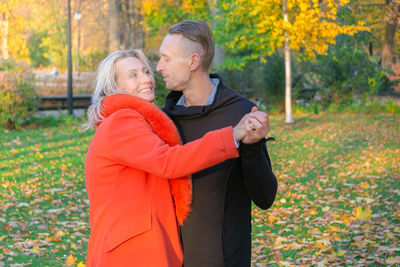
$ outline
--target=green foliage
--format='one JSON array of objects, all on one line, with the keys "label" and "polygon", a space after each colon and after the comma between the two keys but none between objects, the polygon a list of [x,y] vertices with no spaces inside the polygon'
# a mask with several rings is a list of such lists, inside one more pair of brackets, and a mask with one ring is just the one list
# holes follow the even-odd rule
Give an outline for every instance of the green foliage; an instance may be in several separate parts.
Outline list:
[{"label": "green foliage", "polygon": [[160,57],[157,54],[153,53],[148,53],[147,56],[151,63],[154,77],[156,85],[155,86],[155,96],[156,94],[155,104],[160,108],[164,107],[165,103],[165,100],[167,96],[170,92],[170,90],[166,89],[164,80],[163,79],[162,75],[158,72],[156,70],[156,66]]},{"label": "green foliage", "polygon": [[161,74],[155,71],[154,76],[156,84],[156,88],[155,93],[156,95],[155,104],[160,108],[164,107],[165,103],[165,100],[167,96],[170,92],[165,86],[165,83]]},{"label": "green foliage", "polygon": [[108,55],[108,51],[104,50],[94,49],[95,50],[91,50],[88,54],[80,56],[80,70],[83,71],[95,71],[97,68],[100,62]]},{"label": "green foliage", "polygon": [[304,77],[309,85],[315,88],[319,88],[319,93],[324,102],[348,103],[352,101],[354,97],[359,96],[367,97],[378,92],[385,92],[390,91],[392,85],[389,81],[385,73],[367,53],[363,46],[362,36],[351,37],[342,35],[337,38],[337,43],[329,49],[327,55],[319,55],[314,62],[303,62],[302,69],[304,72]]},{"label": "green foliage", "polygon": [[[285,88],[285,75],[284,60],[282,56],[278,51],[273,54],[265,58],[265,60],[255,59],[248,62],[243,69],[227,69],[217,72],[222,76],[223,82],[243,95],[256,101],[259,106],[263,109],[270,111],[284,110]],[[294,78],[292,84],[295,88],[303,84],[297,82],[299,78],[296,72],[297,68],[297,63],[294,59],[292,62],[292,74]]]},{"label": "green foliage", "polygon": [[[284,59],[282,54],[278,51],[266,58],[266,63],[262,65],[263,69],[262,73],[263,81],[262,94],[264,101],[272,102],[282,111],[284,110],[285,90],[285,72]],[[294,93],[299,86],[305,86],[301,82],[302,75],[297,73],[298,66],[297,68],[298,62],[295,60],[291,60],[292,86],[292,90]]]},{"label": "green foliage", "polygon": [[43,48],[46,52],[43,56],[50,61],[52,65],[56,66],[60,69],[67,69],[67,36],[66,30],[67,20],[63,19],[60,23],[56,25],[48,31],[48,34],[41,39]]},{"label": "green foliage", "polygon": [[85,116],[79,116],[77,117],[73,115],[60,113],[56,116],[51,115],[41,116],[36,116],[29,119],[24,123],[24,127],[31,129],[39,127],[51,127],[70,126],[74,126],[81,125],[86,122],[87,122],[87,118],[85,114]]},{"label": "green foliage", "polygon": [[396,114],[400,114],[400,106],[399,102],[397,105],[392,99],[389,99],[384,102],[383,110],[386,112]]},{"label": "green foliage", "polygon": [[184,0],[182,1],[162,1],[148,0],[142,2],[145,16],[145,22],[150,31],[150,34],[154,36],[159,34],[164,35],[166,34],[170,26],[182,20],[197,20],[210,21],[209,8],[208,1],[203,0],[199,1]]},{"label": "green foliage", "polygon": [[22,122],[31,117],[33,113],[37,110],[39,98],[33,85],[32,75],[31,75],[26,67],[22,65],[17,65],[9,62],[5,65],[13,66],[6,71],[2,71],[0,79],[1,80],[0,87],[0,123],[11,129],[19,127]]},{"label": "green foliage", "polygon": [[16,70],[17,68],[17,64],[12,60],[10,60],[4,59],[0,57],[0,71],[9,71]]},{"label": "green foliage", "polygon": [[345,113],[350,114],[378,114],[382,113],[391,114],[400,114],[400,101],[395,102],[392,98],[384,99],[380,97],[370,97],[363,99],[353,99],[351,102],[347,101],[342,101],[327,103],[316,102],[316,101],[305,104],[295,104],[293,107],[293,114],[316,114],[320,113],[325,114],[341,114]]},{"label": "green foliage", "polygon": [[42,39],[46,37],[48,32],[44,31],[43,32],[35,33],[37,32],[32,33],[32,34],[28,40],[28,47],[30,55],[31,63],[31,67],[49,66],[51,62],[49,58],[45,56],[47,52],[47,49],[43,46]]},{"label": "green foliage", "polygon": [[260,89],[262,85],[262,64],[260,64],[259,60],[252,60],[242,70],[232,69],[228,69],[215,71],[222,77],[223,83],[232,88],[244,96],[257,99],[262,97]]}]

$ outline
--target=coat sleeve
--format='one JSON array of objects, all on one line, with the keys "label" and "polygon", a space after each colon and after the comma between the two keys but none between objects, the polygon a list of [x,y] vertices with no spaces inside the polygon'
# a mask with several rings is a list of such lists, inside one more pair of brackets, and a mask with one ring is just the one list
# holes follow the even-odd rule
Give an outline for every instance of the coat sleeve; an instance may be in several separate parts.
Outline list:
[{"label": "coat sleeve", "polygon": [[268,209],[274,202],[277,191],[277,180],[272,170],[270,159],[265,144],[267,139],[265,139],[253,144],[247,144],[241,143],[239,148],[240,160],[247,190],[253,202],[262,209]]},{"label": "coat sleeve", "polygon": [[204,137],[184,145],[179,145],[171,146],[165,143],[153,130],[143,116],[132,110],[119,110],[110,117],[111,121],[108,125],[108,139],[107,141],[110,145],[110,153],[113,160],[123,165],[144,171],[161,177],[172,178],[177,178],[191,174],[214,165],[231,158],[238,157],[238,153],[233,138],[232,127],[228,127],[207,133]]}]

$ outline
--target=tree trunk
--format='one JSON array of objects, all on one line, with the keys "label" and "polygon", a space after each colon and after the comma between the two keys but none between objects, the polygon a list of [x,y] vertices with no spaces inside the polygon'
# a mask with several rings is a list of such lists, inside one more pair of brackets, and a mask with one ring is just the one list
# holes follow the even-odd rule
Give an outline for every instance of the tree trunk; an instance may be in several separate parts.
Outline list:
[{"label": "tree trunk", "polygon": [[112,52],[120,49],[120,38],[119,17],[119,9],[118,0],[110,0],[108,1],[109,5],[109,11],[108,28],[109,46],[109,50],[110,54]]},{"label": "tree trunk", "polygon": [[133,6],[131,6],[133,13],[132,19],[133,23],[133,32],[134,36],[133,37],[133,41],[135,48],[143,49],[144,47],[144,32],[143,23],[144,19],[142,14],[142,1],[137,0],[133,0]]},{"label": "tree trunk", "polygon": [[386,24],[384,42],[382,52],[382,67],[385,69],[392,69],[393,59],[393,50],[395,38],[394,39],[395,35],[397,26],[396,24]]},{"label": "tree trunk", "polygon": [[[212,29],[215,29],[216,27],[217,22],[215,19],[218,11],[217,6],[217,0],[208,0],[208,1],[210,8],[210,14],[212,18]],[[212,63],[213,66],[222,64],[224,59],[224,49],[218,46],[215,47],[215,52],[214,57]]]},{"label": "tree trunk", "polygon": [[[284,45],[284,50],[285,72],[285,123],[290,124],[294,122],[293,120],[292,109],[291,87],[291,69],[290,52],[290,48],[289,37],[286,31],[285,30],[284,37],[285,38]],[[287,4],[286,0],[283,0],[283,13],[285,22],[288,22],[288,19]]]},{"label": "tree trunk", "polygon": [[133,46],[133,35],[134,37],[132,20],[131,18],[133,15],[131,11],[132,1],[134,0],[129,0],[127,1],[121,1],[120,8],[120,14],[119,12],[121,23],[120,22],[121,40],[121,45],[123,49],[131,49]]},{"label": "tree trunk", "polygon": [[1,33],[0,31],[1,43],[1,56],[6,59],[8,59],[8,24],[7,15],[3,14],[0,18],[0,27]]},{"label": "tree trunk", "polygon": [[80,75],[80,53],[81,35],[81,16],[82,18],[81,11],[81,0],[78,0],[77,10],[75,14],[75,17],[77,21],[77,48],[76,67],[76,71],[79,78]]},{"label": "tree trunk", "polygon": [[369,42],[369,56],[373,56],[373,42],[371,42],[373,41]]},{"label": "tree trunk", "polygon": [[387,10],[385,18],[385,24],[386,22],[385,31],[384,42],[382,50],[382,67],[386,69],[392,69],[393,61],[393,49],[395,41],[395,35],[397,27],[399,16],[400,8],[400,4],[395,1],[388,0],[386,5]]},{"label": "tree trunk", "polygon": [[123,39],[122,43],[125,49],[130,49],[134,48],[143,49],[144,47],[144,34],[143,23],[142,6],[141,1],[137,0],[130,0],[126,1],[121,1],[121,13],[120,13],[122,32],[124,33],[122,37]]}]

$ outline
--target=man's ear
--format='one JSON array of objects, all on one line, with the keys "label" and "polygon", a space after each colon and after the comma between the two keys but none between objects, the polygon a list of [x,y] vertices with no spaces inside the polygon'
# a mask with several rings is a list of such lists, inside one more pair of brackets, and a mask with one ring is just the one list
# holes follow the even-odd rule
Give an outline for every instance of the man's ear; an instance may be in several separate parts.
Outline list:
[{"label": "man's ear", "polygon": [[201,58],[199,54],[195,53],[191,55],[190,62],[190,71],[194,71],[198,69],[199,67],[200,69],[201,63]]}]

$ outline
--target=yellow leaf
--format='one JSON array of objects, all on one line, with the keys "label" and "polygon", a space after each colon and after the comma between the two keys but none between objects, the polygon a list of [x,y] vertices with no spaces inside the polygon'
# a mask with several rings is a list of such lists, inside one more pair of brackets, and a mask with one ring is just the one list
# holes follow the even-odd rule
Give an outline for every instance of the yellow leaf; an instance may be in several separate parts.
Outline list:
[{"label": "yellow leaf", "polygon": [[268,220],[270,224],[274,224],[276,222],[278,218],[272,215],[269,215],[268,218]]},{"label": "yellow leaf", "polygon": [[370,208],[368,207],[367,207],[364,209],[360,206],[356,208],[356,213],[355,218],[358,220],[366,221],[371,219],[372,212]]},{"label": "yellow leaf", "polygon": [[60,237],[64,235],[65,233],[62,231],[60,230],[56,232],[56,235]]},{"label": "yellow leaf", "polygon": [[71,255],[69,255],[66,260],[66,264],[72,264],[76,262],[77,258]]},{"label": "yellow leaf", "polygon": [[359,185],[361,189],[369,189],[370,187],[369,183],[367,182],[363,182],[365,183],[362,183]]},{"label": "yellow leaf", "polygon": [[394,238],[394,234],[391,232],[387,232],[386,234],[385,232],[385,237],[390,238],[388,239],[393,239]]},{"label": "yellow leaf", "polygon": [[86,266],[82,261],[78,263],[77,266],[78,267],[85,267]]},{"label": "yellow leaf", "polygon": [[318,212],[316,209],[311,209],[310,213],[311,215],[315,215],[319,213]]}]

